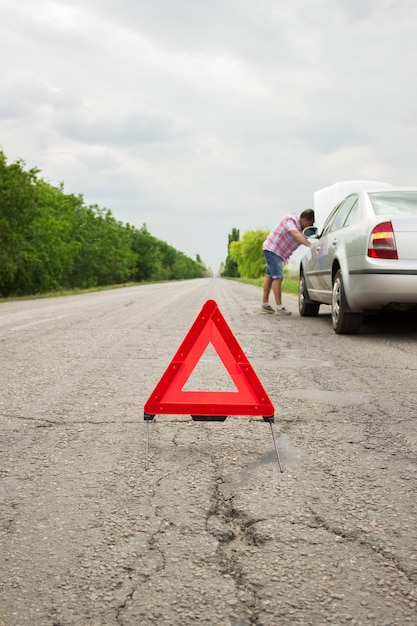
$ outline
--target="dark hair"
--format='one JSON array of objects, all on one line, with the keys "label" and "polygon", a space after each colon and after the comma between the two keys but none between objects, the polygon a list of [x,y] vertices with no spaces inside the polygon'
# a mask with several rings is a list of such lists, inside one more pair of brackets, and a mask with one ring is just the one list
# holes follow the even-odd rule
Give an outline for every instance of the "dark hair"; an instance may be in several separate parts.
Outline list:
[{"label": "dark hair", "polygon": [[315,219],[315,217],[314,210],[309,208],[309,209],[304,210],[300,215],[300,218],[303,218],[314,223]]}]

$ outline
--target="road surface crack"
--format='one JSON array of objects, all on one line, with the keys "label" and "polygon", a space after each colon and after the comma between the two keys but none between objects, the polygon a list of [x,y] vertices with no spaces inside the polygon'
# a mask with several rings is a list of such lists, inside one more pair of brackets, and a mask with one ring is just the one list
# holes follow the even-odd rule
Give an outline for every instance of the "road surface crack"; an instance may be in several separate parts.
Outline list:
[{"label": "road surface crack", "polygon": [[218,540],[218,559],[222,573],[231,577],[235,582],[238,594],[243,590],[249,597],[249,605],[251,612],[251,624],[255,626],[259,623],[260,601],[257,595],[256,586],[245,575],[240,558],[250,547],[263,545],[267,540],[253,526],[264,520],[251,518],[242,511],[237,510],[233,503],[233,496],[226,497],[216,485],[213,505],[208,514],[206,524],[207,531]]},{"label": "road surface crack", "polygon": [[328,532],[349,542],[355,542],[385,559],[385,561],[390,563],[400,574],[406,577],[409,581],[413,583],[417,582],[417,569],[411,569],[403,566],[398,558],[387,548],[383,545],[366,537],[360,530],[351,530],[343,529],[329,523],[311,507],[309,507],[315,521],[314,528],[322,528]]}]

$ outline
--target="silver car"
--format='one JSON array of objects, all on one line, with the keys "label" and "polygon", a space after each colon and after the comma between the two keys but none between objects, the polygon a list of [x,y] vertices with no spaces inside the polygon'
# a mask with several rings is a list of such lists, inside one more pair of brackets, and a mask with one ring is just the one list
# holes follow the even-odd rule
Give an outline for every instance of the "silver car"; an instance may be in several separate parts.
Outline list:
[{"label": "silver car", "polygon": [[321,304],[331,305],[331,315],[333,328],[337,334],[351,334],[359,332],[364,313],[389,308],[417,308],[417,188],[401,188],[385,185],[378,189],[367,190],[360,189],[350,194],[335,207],[326,220],[321,233],[315,228],[305,229],[306,236],[314,239],[314,245],[301,260],[299,274],[299,311],[301,316],[317,316]]}]

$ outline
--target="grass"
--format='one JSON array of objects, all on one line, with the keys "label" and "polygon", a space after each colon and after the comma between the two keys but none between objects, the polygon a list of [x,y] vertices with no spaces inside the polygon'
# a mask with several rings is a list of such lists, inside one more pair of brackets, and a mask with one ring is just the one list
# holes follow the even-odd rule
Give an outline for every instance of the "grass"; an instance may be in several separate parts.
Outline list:
[{"label": "grass", "polygon": [[[282,285],[282,292],[287,293],[294,295],[298,295],[299,280],[297,272],[289,270],[285,270],[284,275],[284,279]],[[254,285],[262,288],[264,280],[264,278],[262,277],[257,279],[245,278],[236,279],[245,283]]]},{"label": "grass", "polygon": [[60,289],[53,291],[21,296],[12,296],[5,298],[0,298],[0,303],[14,301],[32,300],[57,297],[76,295],[90,293],[94,292],[111,290],[121,288],[146,284],[147,283],[135,283],[131,283],[103,286],[97,286],[83,289],[79,288],[71,289]]}]

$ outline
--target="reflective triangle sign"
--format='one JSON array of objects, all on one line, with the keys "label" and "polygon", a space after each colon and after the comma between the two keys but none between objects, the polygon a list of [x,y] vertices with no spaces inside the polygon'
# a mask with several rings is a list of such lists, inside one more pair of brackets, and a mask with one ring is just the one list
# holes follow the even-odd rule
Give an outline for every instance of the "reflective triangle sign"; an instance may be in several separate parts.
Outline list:
[{"label": "reflective triangle sign", "polygon": [[[260,415],[266,418],[272,418],[274,414],[274,407],[256,374],[220,311],[215,300],[208,300],[203,307],[165,372],[144,406],[144,419],[151,419],[157,414],[189,414],[198,419],[210,419],[215,416],[240,415]],[[216,351],[233,381],[236,391],[201,391],[183,390],[186,383],[210,342]]]}]

